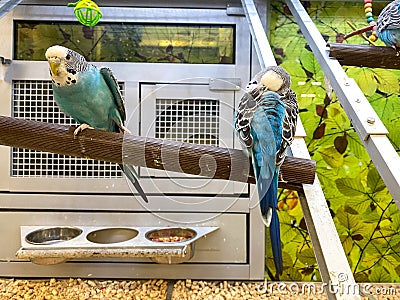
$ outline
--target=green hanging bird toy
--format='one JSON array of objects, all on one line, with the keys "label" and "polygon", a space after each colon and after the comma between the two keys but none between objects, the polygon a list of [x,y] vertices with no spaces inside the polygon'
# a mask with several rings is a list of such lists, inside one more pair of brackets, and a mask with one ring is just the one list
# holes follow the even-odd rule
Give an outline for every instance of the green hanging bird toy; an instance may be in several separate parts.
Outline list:
[{"label": "green hanging bird toy", "polygon": [[80,0],[74,3],[68,3],[67,6],[70,7],[74,7],[74,12],[77,18],[80,23],[86,26],[94,26],[98,23],[102,16],[102,14],[97,4],[94,2],[90,0]]}]

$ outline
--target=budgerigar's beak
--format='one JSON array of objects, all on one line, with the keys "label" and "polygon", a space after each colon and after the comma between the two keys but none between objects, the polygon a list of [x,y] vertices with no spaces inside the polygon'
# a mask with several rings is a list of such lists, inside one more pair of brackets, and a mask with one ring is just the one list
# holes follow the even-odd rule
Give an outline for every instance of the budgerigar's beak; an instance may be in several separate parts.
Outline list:
[{"label": "budgerigar's beak", "polygon": [[60,63],[60,59],[56,58],[51,58],[50,60],[49,58],[49,63],[51,71],[53,75],[58,75]]}]

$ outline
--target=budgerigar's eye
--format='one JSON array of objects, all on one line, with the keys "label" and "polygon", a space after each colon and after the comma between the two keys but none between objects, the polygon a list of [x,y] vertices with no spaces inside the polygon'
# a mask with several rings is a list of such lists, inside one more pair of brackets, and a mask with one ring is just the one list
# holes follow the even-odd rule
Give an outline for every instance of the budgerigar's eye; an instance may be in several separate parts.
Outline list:
[{"label": "budgerigar's eye", "polygon": [[67,54],[66,57],[67,60],[70,60],[71,57],[70,54]]}]

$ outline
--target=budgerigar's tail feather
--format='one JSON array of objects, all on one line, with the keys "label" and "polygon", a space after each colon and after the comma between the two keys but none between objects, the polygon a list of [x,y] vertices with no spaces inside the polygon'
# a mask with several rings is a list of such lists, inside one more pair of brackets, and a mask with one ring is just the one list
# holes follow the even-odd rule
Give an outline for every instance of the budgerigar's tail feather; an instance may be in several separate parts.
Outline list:
[{"label": "budgerigar's tail feather", "polygon": [[146,203],[148,203],[148,201],[147,197],[140,184],[138,180],[138,175],[134,168],[132,166],[128,165],[119,164],[119,166],[124,173],[132,183],[137,191]]},{"label": "budgerigar's tail feather", "polygon": [[[273,255],[274,261],[275,266],[278,274],[281,275],[283,271],[283,267],[282,250],[281,245],[280,228],[280,224],[277,209],[277,202],[271,211],[272,214],[270,226],[270,236]],[[270,197],[277,197],[277,188],[278,182],[277,177],[271,184],[270,189],[267,194],[268,196],[271,189]]]},{"label": "budgerigar's tail feather", "polygon": [[280,227],[278,215],[276,209],[273,209],[272,214],[272,218],[271,222],[270,231],[271,244],[273,253],[274,263],[278,274],[281,275],[283,271],[283,266],[282,251],[281,246],[280,231]]},{"label": "budgerigar's tail feather", "polygon": [[267,188],[267,192],[260,195],[262,197],[260,202],[260,206],[264,224],[270,228],[270,234],[271,244],[275,266],[278,274],[281,275],[283,271],[282,252],[281,245],[280,230],[280,226],[279,219],[277,211],[277,201],[278,181],[279,169],[277,169],[272,180]]}]

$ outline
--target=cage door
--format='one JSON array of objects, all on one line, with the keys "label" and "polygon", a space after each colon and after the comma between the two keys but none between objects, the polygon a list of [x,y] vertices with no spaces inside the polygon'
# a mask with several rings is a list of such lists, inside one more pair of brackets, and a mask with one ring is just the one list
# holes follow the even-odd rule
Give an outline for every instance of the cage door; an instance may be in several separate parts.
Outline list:
[{"label": "cage door", "polygon": [[[233,147],[233,131],[232,124],[234,109],[233,105],[234,99],[234,91],[213,92],[209,90],[208,84],[167,84],[165,85],[144,85],[141,89],[141,118],[140,135],[170,140],[208,145],[219,147]],[[141,179],[151,183],[157,191],[165,193],[217,193],[234,193],[234,185],[238,183],[212,179],[182,173],[151,169],[140,168]]]}]

